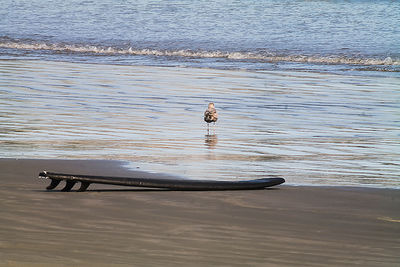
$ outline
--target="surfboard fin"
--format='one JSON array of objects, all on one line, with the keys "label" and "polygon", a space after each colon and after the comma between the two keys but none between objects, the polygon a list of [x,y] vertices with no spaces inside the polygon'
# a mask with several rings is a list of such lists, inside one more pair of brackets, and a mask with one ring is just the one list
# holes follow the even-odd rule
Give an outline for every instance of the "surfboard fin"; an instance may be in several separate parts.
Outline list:
[{"label": "surfboard fin", "polygon": [[86,191],[90,184],[89,182],[81,182],[81,185],[79,189],[78,188],[78,192],[82,192]]},{"label": "surfboard fin", "polygon": [[51,190],[55,188],[61,181],[62,180],[51,179],[51,182],[49,186],[47,186],[46,190],[47,188],[47,190]]},{"label": "surfboard fin", "polygon": [[60,191],[66,192],[70,191],[76,183],[76,181],[70,180],[66,180],[66,184],[65,187]]}]

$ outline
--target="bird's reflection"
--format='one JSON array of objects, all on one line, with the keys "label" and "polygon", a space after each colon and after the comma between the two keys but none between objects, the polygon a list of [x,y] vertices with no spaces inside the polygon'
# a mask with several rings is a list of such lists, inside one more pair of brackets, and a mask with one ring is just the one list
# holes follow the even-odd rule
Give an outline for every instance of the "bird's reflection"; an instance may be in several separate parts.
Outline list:
[{"label": "bird's reflection", "polygon": [[217,143],[218,143],[218,139],[216,134],[208,134],[206,135],[205,136],[205,145],[210,149],[214,149]]}]

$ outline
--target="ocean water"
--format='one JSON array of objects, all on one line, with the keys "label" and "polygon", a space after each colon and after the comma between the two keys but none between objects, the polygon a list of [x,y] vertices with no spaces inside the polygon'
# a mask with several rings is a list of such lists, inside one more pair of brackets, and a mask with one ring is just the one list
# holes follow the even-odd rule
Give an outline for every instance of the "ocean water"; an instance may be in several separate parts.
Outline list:
[{"label": "ocean water", "polygon": [[[249,179],[275,175],[284,177],[290,185],[343,185],[400,188],[400,41],[400,1],[125,1],[3,1],[0,13],[0,157],[29,158],[117,159],[130,162],[129,167],[150,171],[170,173],[198,179]],[[211,100],[215,104],[221,118],[209,133],[201,115]]]},{"label": "ocean water", "polygon": [[230,69],[250,69],[259,70],[292,69],[326,71],[349,71],[353,70],[391,72],[400,72],[400,3],[396,1],[279,1],[272,0],[260,1],[193,1],[189,0],[155,1],[148,0],[122,1],[103,0],[99,1],[78,0],[28,1],[3,0],[0,12],[0,52],[3,58],[21,58],[87,62],[98,62],[110,64],[202,67]]}]

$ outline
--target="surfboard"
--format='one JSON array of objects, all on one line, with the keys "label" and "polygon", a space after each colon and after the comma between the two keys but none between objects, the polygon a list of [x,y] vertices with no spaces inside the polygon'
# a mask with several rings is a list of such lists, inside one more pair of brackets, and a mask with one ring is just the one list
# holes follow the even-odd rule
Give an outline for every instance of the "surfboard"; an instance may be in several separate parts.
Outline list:
[{"label": "surfboard", "polygon": [[45,189],[49,190],[53,190],[59,185],[61,181],[65,181],[65,187],[60,191],[70,191],[76,183],[81,183],[80,188],[76,191],[86,191],[90,184],[103,184],[123,186],[143,187],[152,188],[160,188],[174,190],[240,190],[261,189],[281,184],[285,182],[284,178],[276,177],[247,180],[234,181],[216,180],[195,180],[175,178],[156,177],[147,178],[149,177],[117,177],[103,176],[83,175],[59,173],[44,171],[39,174],[39,178],[50,179],[51,181],[50,185]]}]

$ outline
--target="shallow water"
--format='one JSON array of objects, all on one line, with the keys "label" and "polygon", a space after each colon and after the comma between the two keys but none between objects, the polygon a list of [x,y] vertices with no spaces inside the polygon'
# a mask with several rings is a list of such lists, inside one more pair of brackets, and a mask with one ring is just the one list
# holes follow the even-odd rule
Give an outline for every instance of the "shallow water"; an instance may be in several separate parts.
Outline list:
[{"label": "shallow water", "polygon": [[[168,67],[126,66],[18,60],[0,60],[0,157],[13,158],[45,158],[116,159],[130,161],[130,167],[150,171],[171,173],[199,179],[247,179],[276,175],[284,177],[289,184],[336,185],[351,185],[400,188],[400,102],[400,79],[395,77],[374,77],[302,72],[226,70]],[[202,115],[209,101],[215,102],[220,118],[209,134]]]}]

